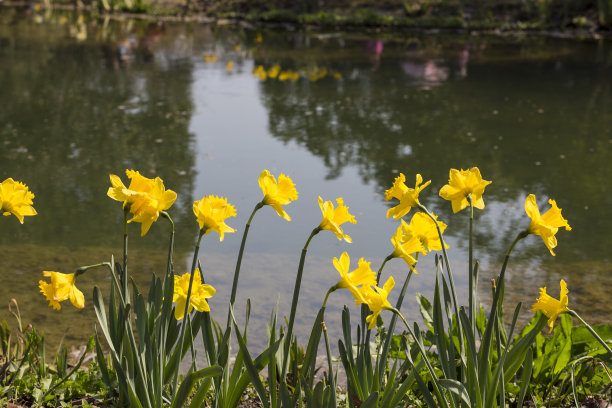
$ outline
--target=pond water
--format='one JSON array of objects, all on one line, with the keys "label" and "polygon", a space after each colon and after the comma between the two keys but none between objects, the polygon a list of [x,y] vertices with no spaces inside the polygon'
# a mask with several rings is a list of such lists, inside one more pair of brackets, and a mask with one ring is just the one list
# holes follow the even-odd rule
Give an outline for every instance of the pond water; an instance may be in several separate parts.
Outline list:
[{"label": "pond water", "polygon": [[[92,285],[109,285],[104,271],[90,271],[77,282],[86,295],[86,308],[78,311],[66,303],[59,312],[50,310],[37,288],[43,270],[67,271],[122,255],[121,205],[106,196],[110,173],[123,176],[126,168],[139,170],[148,177],[160,176],[179,198],[170,211],[178,227],[176,271],[187,270],[197,232],[191,203],[206,194],[223,195],[237,208],[238,215],[226,222],[239,231],[220,242],[214,233],[204,238],[200,255],[207,281],[218,289],[210,304],[215,318],[224,320],[235,261],[245,222],[262,195],[256,180],[263,169],[291,176],[301,197],[286,208],[293,219],[289,224],[268,207],[259,212],[252,223],[240,280],[237,308],[242,311],[248,297],[253,301],[249,340],[258,348],[266,341],[266,323],[278,298],[279,316],[287,315],[300,253],[308,234],[322,219],[316,196],[329,200],[342,196],[358,223],[344,228],[354,241],[349,245],[328,232],[319,233],[309,248],[296,323],[298,335],[305,337],[328,288],[339,280],[330,260],[347,250],[354,263],[362,256],[376,269],[392,249],[389,239],[399,224],[384,217],[389,206],[383,195],[400,171],[412,183],[417,172],[432,183],[420,200],[449,225],[446,233],[459,293],[467,294],[467,210],[453,215],[450,203],[438,198],[438,190],[447,182],[449,168],[479,167],[485,179],[494,181],[485,192],[486,209],[476,212],[475,256],[482,261],[480,291],[484,304],[490,300],[490,279],[497,275],[503,255],[517,232],[530,223],[523,210],[525,197],[533,192],[544,209],[548,198],[555,198],[573,229],[559,232],[555,258],[551,256],[539,237],[523,239],[512,254],[506,291],[507,306],[524,302],[522,318],[526,320],[541,285],[557,296],[560,278],[568,281],[571,306],[592,323],[610,322],[612,275],[609,250],[612,200],[608,192],[612,168],[612,42],[605,40],[569,40],[544,37],[495,37],[432,33],[367,34],[278,31],[240,25],[212,25],[100,20],[76,14],[0,8],[0,177],[24,181],[35,194],[36,215],[20,225],[14,217],[0,218],[1,284],[0,304],[17,298],[24,321],[45,331],[50,342],[82,343],[93,331],[95,319],[91,303]],[[137,282],[145,286],[153,273],[164,271],[168,226],[160,219],[142,239],[137,225],[130,227],[131,267]],[[434,272],[432,255],[419,261],[419,274],[413,277],[403,308],[410,319],[419,320],[414,294],[418,291],[432,298]],[[340,307],[353,304],[349,292],[336,292],[329,300],[327,318],[332,338],[340,337]],[[259,65],[268,70],[276,65],[299,74],[298,80],[259,79],[253,72]],[[398,287],[408,271],[402,260],[388,263],[384,275],[394,274]],[[2,306],[0,315],[13,323],[7,307]]]}]

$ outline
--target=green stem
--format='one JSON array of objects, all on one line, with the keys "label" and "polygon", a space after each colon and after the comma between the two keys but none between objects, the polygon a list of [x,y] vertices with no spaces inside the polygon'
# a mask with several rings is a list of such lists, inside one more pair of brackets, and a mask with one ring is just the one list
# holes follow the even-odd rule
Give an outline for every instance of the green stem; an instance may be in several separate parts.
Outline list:
[{"label": "green stem", "polygon": [[[436,227],[440,241],[447,272],[449,279],[454,306],[455,314],[459,320],[459,314],[458,303],[454,281],[453,276],[442,233],[438,222],[434,216],[421,204],[419,203],[417,208],[424,213],[430,217],[434,223]],[[458,330],[458,335],[460,347],[460,354],[463,354],[463,340],[462,327],[459,323],[457,326]]]},{"label": "green stem", "polygon": [[[240,270],[244,251],[247,237],[251,222],[255,214],[258,210],[264,206],[263,202],[259,202],[255,207],[251,215],[246,224],[242,239],[241,244],[238,255],[233,281],[230,299],[230,306],[233,307],[235,302],[239,277]],[[226,328],[226,332],[230,328],[231,320],[231,316],[228,309],[228,316]]]},{"label": "green stem", "polygon": [[[412,337],[420,352],[423,360],[431,377],[432,381],[432,385],[434,389],[435,394],[439,397],[439,403],[443,404],[443,406],[448,406],[446,403],[444,398],[438,385],[438,378],[432,365],[421,342],[417,340],[417,338],[415,334],[408,324],[406,320],[400,312],[395,308],[389,309],[402,320],[406,327],[408,332]],[[410,350],[407,350],[407,353],[410,353]],[[421,375],[416,373],[415,375]]]},{"label": "green stem", "polygon": [[281,379],[286,375],[287,365],[289,357],[289,352],[292,339],[294,322],[298,301],[302,278],[306,254],[307,254],[307,249],[312,238],[321,231],[321,227],[316,227],[311,233],[304,246],[301,254],[293,295],[289,321],[285,338],[284,355],[282,375]]},{"label": "green stem", "polygon": [[331,351],[329,342],[328,337],[327,329],[324,321],[322,322],[324,338],[326,347],[326,351],[328,363],[328,378],[332,394],[331,399],[332,405],[334,408],[337,407],[336,394],[336,389],[333,370],[332,361]]},{"label": "green stem", "polygon": [[339,288],[338,287],[337,285],[333,285],[327,292],[322,306],[325,309],[328,298],[330,295],[332,293]]},{"label": "green stem", "polygon": [[470,205],[469,232],[468,268],[469,284],[469,317],[472,335],[476,338],[476,324],[475,320],[477,304],[477,288],[478,284],[477,279],[475,276],[476,269],[473,264],[473,231],[474,209],[471,194],[466,197]]},{"label": "green stem", "polygon": [[[505,273],[511,252],[520,239],[524,238],[529,234],[525,231],[519,233],[509,248],[505,257],[500,274],[498,278],[494,283],[494,292],[493,301],[492,305],[498,305],[500,295],[503,293],[505,281]],[[494,307],[490,316],[489,319],[495,319],[498,317],[496,316],[498,307]]]},{"label": "green stem", "polygon": [[[501,308],[499,304],[500,297],[504,289],[505,273],[511,252],[519,240],[527,236],[527,232],[524,231],[519,233],[507,251],[501,271],[497,281],[491,281],[494,285],[493,296],[491,307],[491,312],[489,318],[489,322],[482,337],[483,344],[481,346],[480,350],[481,356],[480,361],[488,362],[489,360],[491,340],[493,333],[494,325],[497,326],[498,312]],[[487,369],[484,367],[479,367],[478,380],[483,385],[486,381]]]},{"label": "green stem", "polygon": [[[394,313],[391,320],[388,331],[384,346],[382,350],[381,356],[380,360],[381,364],[386,364],[388,351],[393,335],[396,323],[397,318],[397,314]],[[412,275],[413,273],[412,267],[405,280],[401,291],[397,301],[395,309],[399,311],[403,302],[404,297]],[[380,367],[379,372],[382,381],[382,377],[387,371],[382,369],[386,367]],[[415,264],[413,267],[417,265]]]},{"label": "green stem", "polygon": [[611,349],[607,344],[596,332],[591,326],[578,315],[575,311],[568,308],[567,311],[570,315],[577,318],[591,333],[596,339],[597,341],[601,343],[608,353],[612,355],[612,351]]},{"label": "green stem", "polygon": [[123,249],[123,264],[121,280],[122,288],[124,299],[128,299],[127,300],[129,304],[129,301],[127,275],[128,248],[128,226],[127,217],[129,212],[129,208],[125,206],[124,211],[124,226]]},{"label": "green stem", "polygon": [[[198,255],[201,240],[206,231],[206,228],[204,228],[199,231],[199,235],[197,241],[194,252],[190,274],[190,277],[187,295],[184,313],[183,318],[185,319],[181,326],[181,330],[179,340],[177,346],[178,347],[179,359],[183,352],[184,339],[186,328],[188,324],[186,319],[189,313],[189,308],[191,295]],[[173,390],[176,390],[178,379],[179,364],[177,364],[176,367],[173,380]]]},{"label": "green stem", "polygon": [[[387,262],[394,258],[393,254],[389,254],[383,261],[378,271],[376,280],[376,284],[379,285],[380,279],[382,275],[382,271]],[[364,344],[368,347],[369,347],[369,343],[371,330],[367,329],[365,337]],[[364,326],[363,324],[364,329],[368,327],[364,321]],[[362,305],[362,307],[367,307],[366,305]]]},{"label": "green stem", "polygon": [[167,264],[166,279],[172,276],[174,271],[173,264],[173,252],[175,236],[175,226],[173,221],[170,216],[167,212],[163,211],[161,214],[169,221],[170,225],[170,238],[168,256]]},{"label": "green stem", "polygon": [[378,271],[376,281],[378,285],[382,274],[382,271],[384,267],[387,262],[394,258],[393,254],[390,254],[385,258]]},{"label": "green stem", "polygon": [[87,266],[83,266],[78,268],[75,273],[75,278],[87,271],[87,270],[100,267],[105,266],[112,269],[112,265],[108,262],[103,262],[96,264]]}]

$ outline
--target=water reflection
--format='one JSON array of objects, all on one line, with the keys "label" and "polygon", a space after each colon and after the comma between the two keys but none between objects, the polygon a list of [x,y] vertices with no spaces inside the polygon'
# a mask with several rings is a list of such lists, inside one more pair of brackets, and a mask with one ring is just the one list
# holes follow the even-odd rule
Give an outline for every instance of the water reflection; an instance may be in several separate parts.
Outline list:
[{"label": "water reflection", "polygon": [[[422,59],[418,60],[397,53],[384,59],[376,71],[371,70],[367,61],[352,64],[353,73],[340,82],[328,81],[323,85],[303,81],[293,87],[269,82],[261,83],[264,102],[269,111],[270,133],[284,142],[295,142],[322,159],[328,169],[328,178],[340,177],[347,166],[357,166],[364,182],[375,180],[380,192],[389,187],[398,171],[410,174],[419,172],[433,179],[439,187],[446,182],[448,167],[466,168],[476,163],[494,183],[487,192],[490,201],[519,209],[511,222],[503,215],[504,233],[520,224],[524,217],[521,201],[529,192],[535,192],[543,205],[546,197],[555,197],[567,213],[575,217],[577,227],[566,245],[570,248],[560,260],[608,259],[606,239],[593,234],[592,225],[609,226],[608,208],[612,202],[606,193],[607,179],[611,169],[609,158],[610,135],[604,124],[609,121],[611,67],[597,64],[597,48],[592,44],[577,44],[572,54],[533,61],[516,56],[516,60],[499,64],[494,55],[491,60],[484,55],[472,58],[467,76],[469,44],[461,49],[456,60]],[[477,240],[495,244],[500,228],[482,229]],[[446,220],[451,217],[450,207],[442,205],[438,210]],[[424,191],[428,201],[436,201],[437,190]],[[502,44],[496,46],[511,51],[517,44]],[[527,257],[548,255],[529,253]],[[505,241],[497,249],[501,252]]]},{"label": "water reflection", "polygon": [[[73,31],[66,27],[60,14],[44,24],[34,25],[20,18],[0,24],[1,93],[0,130],[0,178],[19,177],[36,193],[35,206],[39,214],[28,223],[3,222],[0,239],[3,255],[0,270],[5,279],[0,295],[3,306],[12,296],[17,298],[26,322],[40,323],[55,343],[67,332],[66,342],[83,341],[83,333],[69,322],[85,316],[93,322],[93,310],[77,311],[67,307],[60,313],[51,313],[38,296],[36,285],[44,269],[69,273],[82,265],[110,260],[111,254],[119,255],[121,208],[106,197],[110,173],[121,174],[127,168],[137,168],[149,176],[159,176],[180,195],[172,214],[177,224],[179,257],[192,242],[191,208],[194,173],[193,135],[187,130],[193,109],[189,91],[192,77],[190,60],[168,54],[161,60],[154,56],[152,47],[163,33],[158,26],[121,24],[91,27],[88,39],[72,38]],[[150,273],[165,269],[165,262],[151,250],[167,240],[167,224],[153,227],[144,239],[133,240],[133,259],[143,258],[134,265],[135,278],[142,283],[148,282]],[[81,280],[87,301],[91,301],[91,285],[108,283],[100,271]],[[101,40],[89,42],[92,36]],[[124,49],[127,40],[131,49]],[[135,226],[133,236],[139,235]]]}]

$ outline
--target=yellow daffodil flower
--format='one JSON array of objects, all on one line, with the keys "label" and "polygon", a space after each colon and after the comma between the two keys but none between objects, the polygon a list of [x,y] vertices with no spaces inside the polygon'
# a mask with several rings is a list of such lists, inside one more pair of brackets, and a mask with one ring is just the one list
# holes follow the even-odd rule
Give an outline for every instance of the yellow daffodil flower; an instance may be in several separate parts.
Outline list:
[{"label": "yellow daffodil flower", "polygon": [[333,264],[340,274],[341,278],[335,286],[338,289],[348,289],[354,297],[357,305],[367,302],[365,298],[358,288],[360,286],[367,287],[376,285],[376,273],[370,269],[370,263],[361,258],[358,262],[358,268],[349,273],[350,261],[349,255],[344,251],[339,258],[341,259],[333,258]]},{"label": "yellow daffodil flower", "polygon": [[177,195],[174,191],[165,189],[164,184],[161,178],[150,179],[141,175],[138,171],[130,170],[126,170],[126,173],[131,182],[128,189],[117,175],[110,175],[112,187],[109,188],[107,195],[115,200],[123,202],[123,206],[129,205],[129,210],[134,216],[127,222],[137,222],[141,223],[141,236],[144,236],[148,231],[153,223],[158,219],[161,212],[170,208],[176,200]]},{"label": "yellow daffodil flower", "polygon": [[420,204],[418,198],[420,192],[432,182],[430,180],[421,185],[423,179],[421,175],[417,173],[415,188],[408,188],[405,183],[405,177],[403,173],[399,173],[401,174],[396,178],[392,187],[385,191],[385,200],[387,201],[393,198],[400,200],[400,203],[396,206],[388,210],[387,214],[387,218],[393,217],[398,219],[409,213],[412,207],[416,207]]},{"label": "yellow daffodil flower", "polygon": [[226,71],[229,72],[233,72],[234,68],[234,64],[231,60],[227,62],[226,67]]},{"label": "yellow daffodil flower", "polygon": [[451,201],[454,214],[470,205],[467,199],[468,193],[471,197],[474,208],[484,209],[484,202],[482,198],[485,187],[492,182],[483,180],[480,171],[476,166],[471,169],[465,170],[450,169],[449,184],[442,187],[439,193],[440,197],[445,199]]},{"label": "yellow daffodil flower", "polygon": [[267,72],[263,67],[262,65],[259,65],[252,71],[253,75],[257,76],[261,81],[263,81],[267,79]]},{"label": "yellow daffodil flower", "polygon": [[281,71],[278,77],[279,81],[285,81],[290,80],[293,82],[297,81],[299,78],[299,74],[296,72],[291,70]]},{"label": "yellow daffodil flower", "polygon": [[[189,306],[188,313],[191,313],[194,308],[198,311],[203,312],[209,312],[210,308],[206,299],[211,298],[216,292],[215,288],[210,285],[202,283],[199,269],[196,269],[194,273],[191,295],[189,301]],[[173,302],[176,303],[175,312],[175,316],[176,320],[180,320],[184,318],[185,309],[186,305],[189,286],[189,282],[191,278],[191,273],[186,273],[181,276],[174,276],[174,285]]]},{"label": "yellow daffodil flower", "polygon": [[261,34],[258,34],[255,40],[257,43],[261,43],[263,42],[263,38]]},{"label": "yellow daffodil flower", "polygon": [[557,247],[557,240],[555,236],[559,228],[564,227],[568,231],[572,230],[567,221],[562,217],[561,210],[557,205],[555,200],[550,199],[548,203],[552,205],[548,211],[541,215],[537,205],[535,195],[530,194],[525,201],[525,210],[527,214],[531,219],[527,232],[531,234],[539,235],[550,252],[554,256],[553,248]]},{"label": "yellow daffodil flower", "polygon": [[24,216],[32,216],[38,214],[32,206],[34,195],[23,182],[14,181],[12,178],[8,178],[1,183],[0,184],[0,213],[5,216],[13,215],[17,217],[22,225],[24,221]]},{"label": "yellow daffodil flower", "polygon": [[81,309],[84,308],[84,294],[75,286],[76,274],[64,274],[59,272],[43,271],[43,276],[50,278],[51,282],[49,284],[43,280],[39,281],[40,292],[44,295],[49,302],[49,306],[56,310],[60,310],[61,308],[60,302],[69,299],[74,306]]},{"label": "yellow daffodil flower", "polygon": [[548,322],[549,332],[552,332],[555,320],[559,314],[568,311],[568,292],[566,282],[562,279],[560,282],[561,291],[560,289],[560,299],[558,300],[552,297],[546,293],[546,287],[540,289],[540,296],[535,304],[532,305],[532,310],[534,313],[540,310],[549,318]]},{"label": "yellow daffodil flower", "polygon": [[[429,216],[421,212],[414,214],[409,224],[404,226],[404,234],[408,236],[416,237],[422,245],[422,254],[425,255],[430,251],[435,250],[442,250],[442,247],[435,223]],[[447,225],[441,221],[437,221],[442,233],[446,229]],[[437,220],[437,215],[432,214],[435,219]],[[450,247],[445,244],[445,248]]]},{"label": "yellow daffodil flower", "polygon": [[323,218],[319,226],[320,229],[325,230],[330,230],[336,235],[339,240],[343,239],[347,242],[351,243],[352,241],[351,237],[344,233],[340,225],[346,222],[356,224],[355,217],[349,213],[349,208],[345,206],[342,198],[337,198],[337,205],[336,209],[331,201],[324,201],[319,195],[318,200],[323,216]]},{"label": "yellow daffodil flower", "polygon": [[280,65],[277,64],[273,66],[267,71],[267,76],[274,79],[278,76],[281,69]]},{"label": "yellow daffodil flower", "polygon": [[211,231],[216,231],[219,235],[221,242],[224,238],[224,233],[231,233],[237,231],[225,224],[225,220],[230,217],[236,216],[236,212],[235,207],[228,203],[226,198],[210,195],[212,196],[204,196],[201,200],[193,202],[193,210],[201,229],[205,229],[205,234],[207,234]]},{"label": "yellow daffodil flower", "polygon": [[401,224],[397,229],[395,233],[391,239],[394,249],[393,253],[390,255],[393,257],[399,257],[405,260],[406,263],[410,266],[416,264],[417,260],[411,255],[417,252],[421,252],[424,250],[420,240],[418,237],[405,234],[408,229],[408,224],[403,220],[401,220]]},{"label": "yellow daffodil flower", "polygon": [[264,195],[263,204],[272,206],[276,211],[278,215],[291,222],[291,218],[287,213],[282,206],[298,199],[298,193],[292,180],[287,176],[280,174],[277,182],[274,176],[267,170],[263,170],[258,180],[260,188],[262,189]]},{"label": "yellow daffodil flower", "polygon": [[213,63],[217,62],[218,58],[215,54],[210,54],[206,53],[204,59],[205,59],[205,63]]},{"label": "yellow daffodil flower", "polygon": [[366,320],[369,324],[368,329],[375,327],[377,319],[383,309],[392,310],[393,308],[387,299],[390,292],[393,288],[395,284],[393,277],[390,276],[382,288],[375,286],[374,289],[370,286],[362,288],[360,291],[365,298],[369,308],[373,313],[367,316]]}]

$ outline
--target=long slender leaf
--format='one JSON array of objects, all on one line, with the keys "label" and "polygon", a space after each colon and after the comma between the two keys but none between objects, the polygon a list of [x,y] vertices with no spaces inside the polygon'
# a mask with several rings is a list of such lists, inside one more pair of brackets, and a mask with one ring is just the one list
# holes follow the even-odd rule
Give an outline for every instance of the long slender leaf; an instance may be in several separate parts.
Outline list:
[{"label": "long slender leaf", "polygon": [[246,344],[242,335],[240,332],[234,317],[233,309],[230,304],[230,312],[234,329],[236,331],[236,335],[240,349],[243,356],[245,366],[251,378],[253,385],[257,392],[264,407],[268,408],[270,404],[269,403],[265,389],[259,377],[259,373],[255,366],[253,361],[248,351]]},{"label": "long slender leaf", "polygon": [[460,382],[456,380],[446,379],[439,379],[438,381],[440,385],[441,385],[451,392],[453,394],[461,398],[461,399],[467,406],[471,406],[470,398],[466,389],[464,385]]},{"label": "long slender leaf", "polygon": [[523,402],[527,392],[531,377],[533,361],[533,353],[531,348],[529,348],[525,358],[523,366],[523,370],[521,378],[521,385],[518,396],[517,401],[517,407],[523,407]]}]

